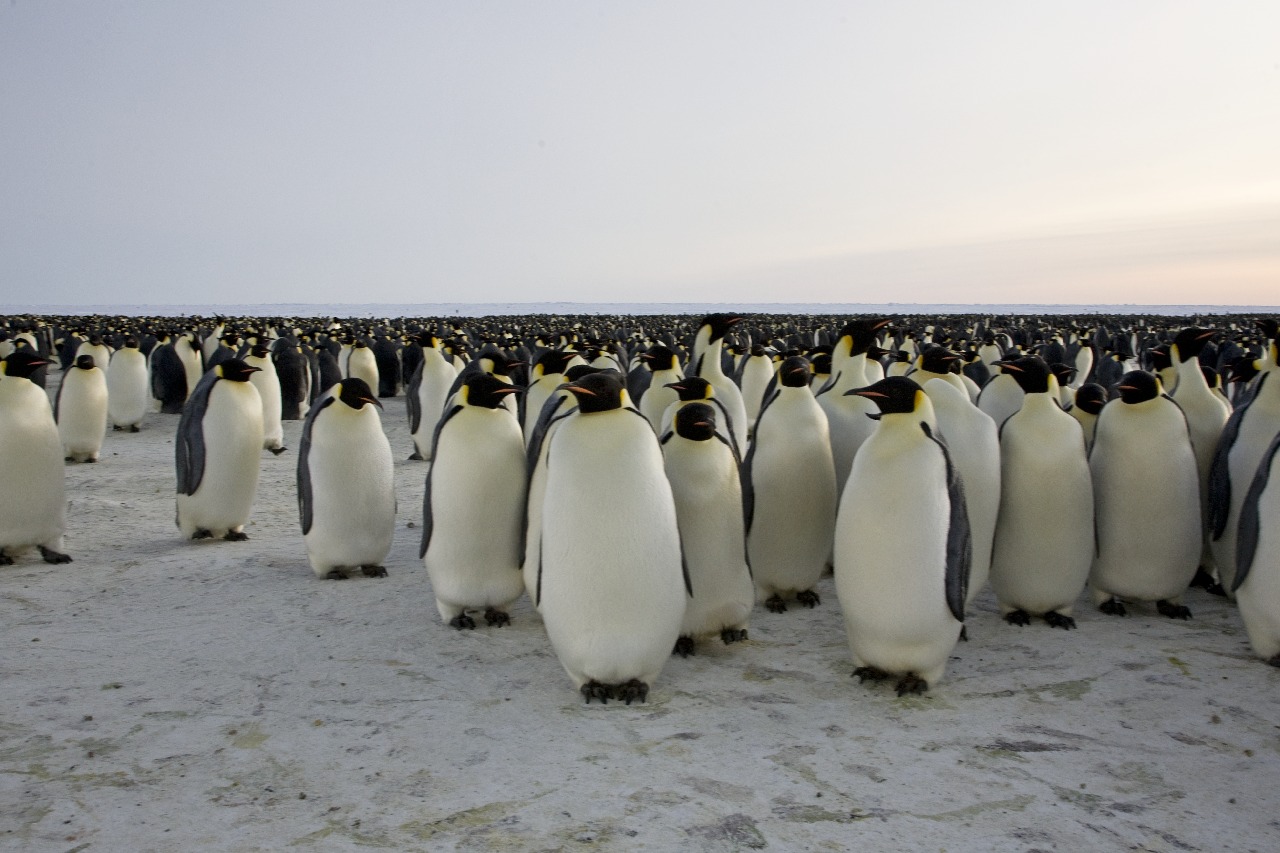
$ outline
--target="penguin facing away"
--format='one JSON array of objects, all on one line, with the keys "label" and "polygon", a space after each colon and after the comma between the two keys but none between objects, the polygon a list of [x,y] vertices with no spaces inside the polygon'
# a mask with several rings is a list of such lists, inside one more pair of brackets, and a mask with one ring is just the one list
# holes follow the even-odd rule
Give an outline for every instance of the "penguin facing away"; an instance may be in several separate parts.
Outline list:
[{"label": "penguin facing away", "polygon": [[748,423],[745,405],[741,391],[735,383],[725,374],[721,358],[725,334],[743,319],[733,314],[715,313],[704,318],[695,336],[693,364],[688,374],[705,378],[715,388],[715,395],[725,407],[730,419],[725,425],[732,433],[737,449],[741,452],[746,448]]},{"label": "penguin facing away", "polygon": [[15,558],[36,546],[46,563],[69,563],[72,559],[64,552],[65,516],[65,494],[63,449],[48,397],[43,389],[30,380],[31,375],[52,362],[25,348],[12,351],[0,363],[0,480],[8,486],[0,490],[0,565],[10,565]]},{"label": "penguin facing away", "polygon": [[319,578],[345,579],[358,568],[366,577],[387,577],[383,564],[392,544],[396,506],[391,450],[378,413],[382,406],[364,380],[350,378],[342,380],[309,411],[302,428],[297,467],[297,487],[301,526],[311,568]]},{"label": "penguin facing away", "polygon": [[431,467],[427,475],[423,508],[423,528],[419,556],[423,559],[442,621],[458,630],[477,627],[467,610],[483,610],[488,625],[500,627],[509,623],[509,608],[523,591],[520,541],[523,524],[525,465],[523,438],[516,417],[503,405],[508,396],[522,390],[488,373],[475,373],[465,379],[455,398],[456,402],[440,420],[433,442]]},{"label": "penguin facing away", "polygon": [[96,364],[93,355],[78,355],[72,368],[64,374],[57,393],[54,412],[67,461],[94,463],[98,461],[105,434],[108,414],[108,393],[106,375]]},{"label": "penguin facing away", "polygon": [[835,580],[857,677],[863,682],[897,676],[897,695],[924,692],[941,678],[962,629],[972,553],[963,489],[945,443],[938,438],[934,413],[928,395],[909,377],[889,377],[871,386],[846,392],[874,400],[881,411],[877,429],[858,451],[840,507],[835,536]]},{"label": "penguin facing away", "polygon": [[405,393],[410,423],[410,431],[415,449],[409,460],[421,460],[430,458],[432,440],[451,388],[458,375],[452,363],[448,361],[442,351],[440,339],[430,334],[422,334],[418,340],[421,352],[421,360],[411,377]]},{"label": "penguin facing away", "polygon": [[252,509],[259,473],[259,458],[263,442],[262,403],[258,391],[248,380],[255,369],[239,359],[230,359],[220,364],[204,376],[184,406],[175,441],[177,488],[177,525],[184,536],[194,540],[218,537],[231,541],[243,541],[249,537],[242,530]]},{"label": "penguin facing away", "polygon": [[264,433],[263,448],[275,455],[283,453],[286,449],[283,444],[282,409],[282,393],[274,362],[270,357],[270,350],[264,341],[260,338],[251,345],[250,352],[244,356],[245,363],[257,369],[250,374],[249,380],[259,392],[262,403]]},{"label": "penguin facing away", "polygon": [[108,395],[108,414],[114,430],[119,431],[139,432],[147,409],[148,383],[148,371],[146,357],[140,352],[138,339],[130,337],[125,340],[124,345],[112,355],[106,371]]}]

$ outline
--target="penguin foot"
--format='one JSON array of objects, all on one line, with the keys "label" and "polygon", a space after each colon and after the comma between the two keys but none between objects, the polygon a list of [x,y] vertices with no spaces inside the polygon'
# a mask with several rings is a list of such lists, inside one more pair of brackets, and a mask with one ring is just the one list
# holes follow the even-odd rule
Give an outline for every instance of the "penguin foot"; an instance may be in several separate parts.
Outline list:
[{"label": "penguin foot", "polygon": [[487,625],[493,627],[501,627],[510,625],[511,621],[509,614],[503,611],[492,608],[487,608],[484,615]]},{"label": "penguin foot", "polygon": [[267,448],[270,452],[277,456],[281,454],[287,450],[287,448],[283,446],[278,447]]},{"label": "penguin foot", "polygon": [[424,458],[421,453],[416,451],[408,457],[408,461],[424,461]]},{"label": "penguin foot", "polygon": [[784,600],[775,593],[765,601],[765,606],[770,612],[777,613],[782,613],[787,612],[787,606]]},{"label": "penguin foot", "polygon": [[1024,610],[1019,609],[1008,613],[1004,615],[1004,620],[1009,624],[1019,626],[1026,626],[1030,624],[1030,615]]},{"label": "penguin foot", "polygon": [[138,425],[132,425],[127,429],[131,433],[139,433],[141,430]]},{"label": "penguin foot", "polygon": [[1077,628],[1076,623],[1073,618],[1054,611],[1048,611],[1043,616],[1044,620],[1050,627],[1071,630]]},{"label": "penguin foot", "polygon": [[93,464],[99,462],[98,457],[94,456],[95,457],[86,458],[83,462]]},{"label": "penguin foot", "polygon": [[593,699],[598,699],[602,705],[607,703],[609,698],[613,698],[613,688],[594,680],[591,680],[581,686],[580,691],[585,699],[586,704],[590,704]]},{"label": "penguin foot", "polygon": [[889,673],[876,667],[868,666],[862,666],[855,669],[852,674],[855,677],[859,678],[860,683],[864,683],[869,680],[879,682],[889,677]]},{"label": "penguin foot", "polygon": [[1117,616],[1127,616],[1127,610],[1121,601],[1113,597],[1099,605],[1099,610],[1105,614]]},{"label": "penguin foot", "polygon": [[196,541],[213,538],[213,534],[209,530],[201,528],[194,531],[191,537],[191,541]]},{"label": "penguin foot", "polygon": [[721,630],[721,637],[723,644],[728,645],[737,642],[745,641],[749,638],[747,629],[742,629],[726,628]]},{"label": "penguin foot", "polygon": [[1186,620],[1191,618],[1191,612],[1187,606],[1174,604],[1166,600],[1158,600],[1156,603],[1157,610],[1160,614],[1169,618]]},{"label": "penguin foot", "polygon": [[1227,592],[1221,583],[1215,582],[1205,587],[1205,591],[1213,595],[1220,597],[1227,597]]},{"label": "penguin foot", "polygon": [[55,551],[44,546],[39,546],[39,550],[44,561],[51,564],[63,564],[72,562],[72,558],[67,554]]},{"label": "penguin foot", "polygon": [[73,462],[76,460],[71,456],[65,456],[64,458],[64,462]]},{"label": "penguin foot", "polygon": [[694,654],[695,643],[691,636],[680,636],[674,645],[673,654],[678,654],[685,658]]},{"label": "penguin foot", "polygon": [[820,602],[820,598],[817,593],[812,590],[805,590],[797,593],[796,599],[799,604],[811,609],[817,606]]},{"label": "penguin foot", "polygon": [[649,688],[647,684],[636,679],[633,679],[616,687],[615,694],[617,698],[624,701],[628,706],[634,701],[642,703],[646,702]]},{"label": "penguin foot", "polygon": [[473,630],[477,627],[474,620],[464,612],[450,620],[449,625],[458,630]]},{"label": "penguin foot", "polygon": [[913,673],[908,673],[900,679],[896,686],[896,692],[899,697],[910,694],[924,694],[928,689],[928,683]]},{"label": "penguin foot", "polygon": [[113,431],[119,432],[124,431],[124,427],[120,425],[113,425]]},{"label": "penguin foot", "polygon": [[365,565],[360,567],[363,575],[366,577],[382,578],[388,576],[385,567],[377,565]]},{"label": "penguin foot", "polygon": [[968,642],[969,638],[967,632],[967,625],[962,625],[962,629],[959,636],[960,641]]},{"label": "penguin foot", "polygon": [[230,530],[224,535],[223,539],[226,541],[247,541],[249,538],[247,534],[242,531]]},{"label": "penguin foot", "polygon": [[1278,654],[1265,661],[1269,666],[1280,668],[1280,652]]},{"label": "penguin foot", "polygon": [[339,569],[335,568],[330,571],[326,574],[325,578],[329,580],[343,580],[347,579],[347,575]]},{"label": "penguin foot", "polygon": [[0,552],[0,566],[8,566],[13,565],[13,558]]},{"label": "penguin foot", "polygon": [[1197,588],[1208,589],[1216,583],[1214,576],[1202,566],[1199,566],[1188,587]]}]

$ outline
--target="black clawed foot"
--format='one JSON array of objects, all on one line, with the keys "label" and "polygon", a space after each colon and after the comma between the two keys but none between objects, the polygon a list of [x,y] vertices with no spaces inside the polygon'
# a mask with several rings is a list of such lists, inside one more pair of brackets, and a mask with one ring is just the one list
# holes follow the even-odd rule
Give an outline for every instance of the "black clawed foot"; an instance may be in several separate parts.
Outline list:
[{"label": "black clawed foot", "polygon": [[272,454],[277,456],[281,454],[288,449],[282,446],[281,447],[267,448]]},{"label": "black clawed foot", "polygon": [[593,699],[598,699],[601,704],[607,704],[609,698],[612,698],[613,692],[612,688],[599,682],[592,680],[582,685],[580,691],[584,697],[586,704],[590,704]]},{"label": "black clawed foot", "polygon": [[1127,616],[1127,610],[1122,602],[1118,599],[1113,597],[1104,602],[1099,605],[1099,610],[1105,614],[1117,616]]},{"label": "black clawed foot", "polygon": [[899,697],[910,694],[924,694],[928,689],[928,683],[913,673],[909,673],[901,678],[896,686],[896,692]]},{"label": "black clawed foot", "polygon": [[1195,588],[1208,589],[1216,583],[1213,575],[1202,566],[1198,567],[1194,576],[1188,587]]},{"label": "black clawed foot", "polygon": [[1004,615],[1004,620],[1009,624],[1019,626],[1026,626],[1030,624],[1030,615],[1024,610],[1019,609],[1008,613]]},{"label": "black clawed foot", "polygon": [[887,672],[878,668],[869,666],[862,666],[855,669],[852,674],[855,677],[859,678],[860,683],[864,683],[869,680],[877,682],[882,681],[890,676]]},{"label": "black clawed foot", "polygon": [[196,529],[191,536],[191,540],[196,541],[213,538],[213,534],[208,529]]},{"label": "black clawed foot", "polygon": [[247,534],[242,531],[237,531],[231,530],[226,533],[223,538],[226,541],[238,542],[239,541],[247,541],[249,538]]},{"label": "black clawed foot", "polygon": [[1213,595],[1220,597],[1227,597],[1227,592],[1221,583],[1215,582],[1205,587],[1205,591]]},{"label": "black clawed foot", "polygon": [[424,458],[421,453],[416,451],[408,457],[408,461],[424,461]]},{"label": "black clawed foot", "polygon": [[1050,627],[1071,630],[1077,628],[1076,623],[1073,618],[1054,611],[1050,611],[1045,613],[1043,618]]},{"label": "black clawed foot", "polygon": [[67,456],[65,457],[64,458],[64,462],[73,462],[75,461],[73,457],[71,456]]},{"label": "black clawed foot", "polygon": [[775,593],[765,601],[765,606],[770,612],[777,613],[782,613],[787,612],[787,606],[784,600]]},{"label": "black clawed foot", "polygon": [[141,430],[139,426],[135,425],[131,425],[127,430],[131,433],[139,433]]},{"label": "black clawed foot", "polygon": [[347,580],[347,575],[339,569],[336,568],[329,571],[325,576],[326,579],[331,580]]},{"label": "black clawed foot", "polygon": [[969,640],[967,629],[967,625],[962,625],[962,629],[959,636],[960,641],[968,642]]},{"label": "black clawed foot", "polygon": [[1157,610],[1160,614],[1169,618],[1186,620],[1191,618],[1192,614],[1187,606],[1174,604],[1166,600],[1158,600],[1156,603]]},{"label": "black clawed foot", "polygon": [[618,686],[615,695],[629,705],[634,701],[642,703],[646,702],[649,688],[647,684],[636,679],[631,680]]},{"label": "black clawed foot", "polygon": [[385,567],[377,565],[365,565],[361,567],[362,574],[366,577],[379,578],[384,578],[388,576]]},{"label": "black clawed foot", "polygon": [[98,458],[97,456],[85,459],[84,462],[90,464],[94,464],[98,462]]},{"label": "black clawed foot", "polygon": [[8,566],[13,565],[13,558],[0,552],[0,566]]},{"label": "black clawed foot", "polygon": [[695,644],[692,636],[680,636],[674,645],[673,654],[678,654],[683,657],[686,658],[694,653]]},{"label": "black clawed foot", "polygon": [[72,562],[72,558],[67,554],[55,551],[44,546],[39,546],[39,550],[45,562],[52,564],[63,564]]},{"label": "black clawed foot", "polygon": [[1280,668],[1280,653],[1277,654],[1266,661],[1269,666]]},{"label": "black clawed foot", "polygon": [[450,620],[449,625],[458,630],[473,630],[477,627],[474,620],[464,612],[456,616]]},{"label": "black clawed foot", "polygon": [[492,608],[487,608],[484,615],[487,625],[493,627],[501,627],[510,625],[511,621],[509,614],[503,611]]},{"label": "black clawed foot", "polygon": [[113,431],[119,432],[124,431],[125,427],[118,425],[113,425]]},{"label": "black clawed foot", "polygon": [[811,609],[817,606],[820,602],[820,598],[817,593],[812,590],[807,590],[797,593],[796,598],[797,602],[806,607]]},{"label": "black clawed foot", "polygon": [[726,628],[721,631],[721,637],[723,644],[728,645],[737,642],[745,641],[749,638],[747,629],[742,629]]}]

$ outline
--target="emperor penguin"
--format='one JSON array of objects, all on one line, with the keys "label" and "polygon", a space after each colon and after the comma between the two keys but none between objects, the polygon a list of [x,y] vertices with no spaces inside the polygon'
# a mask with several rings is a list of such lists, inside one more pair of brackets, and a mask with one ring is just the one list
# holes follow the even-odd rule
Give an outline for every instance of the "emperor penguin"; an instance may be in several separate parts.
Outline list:
[{"label": "emperor penguin", "polygon": [[521,423],[526,445],[530,439],[544,403],[558,387],[564,383],[564,372],[575,363],[584,363],[576,350],[547,350],[538,357],[531,370],[531,380],[519,407],[523,414]]},{"label": "emperor penguin", "polygon": [[754,441],[744,461],[744,477],[754,493],[753,521],[747,537],[748,555],[757,589],[757,597],[771,612],[786,612],[786,598],[794,596],[797,602],[811,609],[820,602],[814,588],[830,560],[838,496],[827,421],[809,386],[809,361],[801,355],[785,358],[778,370],[776,387],[771,390],[759,414]]},{"label": "emperor penguin", "polygon": [[259,337],[251,345],[249,353],[245,355],[243,361],[255,370],[249,375],[249,380],[258,391],[262,402],[263,434],[263,448],[275,455],[283,453],[287,448],[283,445],[282,402],[281,388],[274,363],[270,356],[270,350],[263,338]]},{"label": "emperor penguin", "polygon": [[972,555],[966,605],[972,602],[988,581],[995,528],[999,509],[1001,482],[999,433],[994,421],[975,406],[965,394],[944,379],[934,378],[925,383],[923,389],[933,407],[940,436],[948,446],[951,459],[964,489],[967,518],[972,546]]},{"label": "emperor penguin", "polygon": [[668,408],[679,399],[677,390],[673,386],[684,378],[678,354],[673,350],[661,344],[655,344],[638,357],[652,373],[649,388],[639,402],[639,409],[657,432],[661,429],[664,415]]},{"label": "emperor penguin", "polygon": [[70,370],[64,374],[55,399],[55,415],[66,461],[97,463],[105,435],[108,413],[108,392],[106,375],[96,364],[93,355],[79,355]]},{"label": "emperor penguin", "polygon": [[1265,450],[1242,502],[1237,538],[1237,551],[1231,589],[1234,595],[1251,644],[1256,654],[1272,666],[1280,667],[1280,522],[1280,432]]},{"label": "emperor penguin", "polygon": [[852,320],[843,329],[833,351],[833,377],[826,387],[817,392],[816,399],[827,420],[837,494],[842,496],[857,450],[875,428],[875,423],[869,416],[877,411],[873,402],[867,398],[848,394],[851,390],[869,385],[871,381],[866,371],[869,351],[875,346],[876,335],[890,322],[886,319]]},{"label": "emperor penguin", "polygon": [[502,401],[523,390],[488,373],[475,373],[464,380],[453,406],[442,417],[434,435],[431,466],[426,478],[420,556],[424,562],[441,619],[456,629],[475,629],[476,623],[467,611],[482,610],[488,626],[501,626],[510,623],[509,609],[523,591],[520,542],[524,522],[525,450],[519,423]]},{"label": "emperor penguin", "polygon": [[346,353],[347,357],[345,365],[344,377],[361,378],[372,388],[379,388],[380,376],[378,364],[374,352],[363,338],[356,338]]},{"label": "emperor penguin", "polygon": [[297,489],[302,531],[311,567],[319,578],[344,579],[359,569],[366,577],[386,577],[383,564],[392,544],[396,506],[392,452],[378,412],[382,405],[364,380],[349,378],[340,381],[309,411],[302,428],[297,467]]},{"label": "emperor penguin", "polygon": [[688,374],[705,378],[715,389],[715,394],[724,406],[731,420],[726,425],[732,432],[736,446],[740,452],[747,447],[747,435],[748,425],[746,409],[742,394],[737,385],[723,372],[722,351],[725,336],[731,328],[741,322],[742,317],[725,313],[712,313],[703,319],[695,335],[692,364]]},{"label": "emperor penguin", "polygon": [[1025,395],[1021,408],[1004,422],[1000,432],[1001,460],[1001,501],[994,540],[990,578],[1004,620],[1015,625],[1028,625],[1032,615],[1042,616],[1051,627],[1075,628],[1071,613],[1089,575],[1094,549],[1094,493],[1081,424],[1059,407],[1057,379],[1040,356],[1027,356],[1002,364],[1002,370],[1012,375]]},{"label": "emperor penguin", "polygon": [[[895,675],[897,694],[922,693],[941,678],[962,630],[972,554],[963,487],[945,442],[939,438],[931,400],[910,377],[889,377],[871,386],[847,392],[876,401],[880,416],[876,430],[858,451],[840,506],[835,536],[835,586],[844,616],[849,644],[858,679],[879,681]],[[948,385],[946,392],[963,393]]]},{"label": "emperor penguin", "polygon": [[[293,337],[281,338],[270,354],[280,388],[281,408],[280,416],[282,420],[295,420],[304,419],[308,411],[311,386],[310,365],[309,359],[304,355],[297,339]],[[267,402],[264,397],[264,411]]]},{"label": "emperor penguin", "polygon": [[717,410],[708,404],[694,402],[682,408],[675,416],[672,431],[662,437],[664,465],[674,498],[685,564],[692,590],[676,649],[685,656],[692,653],[698,638],[718,635],[725,645],[746,639],[750,612],[755,602],[755,591],[745,549],[747,516],[751,511],[751,494],[744,495],[739,460],[731,445],[716,429]]},{"label": "emperor penguin", "polygon": [[[934,344],[925,348],[915,360],[914,369],[908,376],[920,386],[935,378],[941,378],[970,397],[970,387],[964,381],[959,371],[962,357],[941,345]],[[976,402],[976,392],[970,399]]]},{"label": "emperor penguin", "polygon": [[178,342],[166,337],[163,342],[158,344],[152,351],[148,359],[151,395],[154,401],[154,410],[164,414],[180,414],[191,387],[187,385],[187,375],[185,366],[178,354]]},{"label": "emperor penguin", "polygon": [[982,389],[976,401],[977,407],[991,417],[998,427],[1022,406],[1024,393],[1012,373],[1006,370],[1000,361],[992,364],[999,370]]},{"label": "emperor penguin", "polygon": [[21,348],[10,352],[0,363],[0,482],[7,485],[0,490],[0,565],[10,565],[15,558],[36,546],[46,563],[68,563],[72,560],[64,551],[66,501],[65,496],[63,449],[48,397],[44,390],[28,379],[33,373],[52,362],[34,354],[33,350]]},{"label": "emperor penguin", "polygon": [[1197,570],[1202,542],[1196,461],[1185,417],[1174,401],[1163,394],[1158,378],[1142,370],[1125,373],[1118,387],[1121,397],[1101,409],[1089,459],[1094,491],[1097,549],[1089,579],[1093,601],[1105,614],[1125,615],[1124,601],[1155,602],[1159,613],[1172,618],[1190,618],[1190,611],[1180,601]]},{"label": "emperor penguin", "polygon": [[440,338],[430,333],[424,333],[416,339],[422,354],[421,360],[411,377],[405,393],[409,416],[411,437],[414,445],[414,451],[409,460],[430,459],[432,438],[443,411],[450,389],[458,374],[453,365],[444,355]]},{"label": "emperor penguin", "polygon": [[75,354],[75,358],[85,355],[92,357],[98,366],[108,365],[113,350],[105,343],[101,334],[95,333],[77,347]]},{"label": "emperor penguin", "polygon": [[564,386],[578,400],[577,412],[564,419],[549,440],[545,494],[541,514],[541,568],[537,586],[538,604],[553,648],[565,669],[588,703],[594,700],[644,701],[679,638],[689,593],[688,579],[684,572],[675,504],[657,437],[643,416],[630,405],[621,376],[601,371]]},{"label": "emperor penguin", "polygon": [[257,370],[239,359],[230,359],[221,363],[203,377],[183,409],[175,441],[177,492],[177,526],[183,535],[194,540],[221,537],[229,541],[242,541],[249,538],[242,530],[252,509],[259,473],[259,458],[263,445],[262,401],[259,393],[248,379]]},{"label": "emperor penguin", "polygon": [[141,353],[138,340],[131,336],[126,338],[123,346],[112,355],[106,371],[108,414],[114,430],[119,431],[139,432],[147,409],[148,374],[146,357]]},{"label": "emperor penguin", "polygon": [[1086,444],[1086,451],[1090,450],[1093,444],[1097,419],[1108,400],[1108,390],[1098,383],[1084,383],[1075,390],[1073,406],[1067,412],[1081,424]]},{"label": "emperor penguin", "polygon": [[201,344],[193,330],[189,329],[179,335],[174,342],[174,351],[182,364],[185,377],[188,398],[193,392],[204,373]]},{"label": "emperor penguin", "polygon": [[771,352],[763,345],[755,343],[740,365],[739,381],[747,419],[748,435],[754,434],[754,426],[762,404],[765,392],[774,374],[775,366]]}]

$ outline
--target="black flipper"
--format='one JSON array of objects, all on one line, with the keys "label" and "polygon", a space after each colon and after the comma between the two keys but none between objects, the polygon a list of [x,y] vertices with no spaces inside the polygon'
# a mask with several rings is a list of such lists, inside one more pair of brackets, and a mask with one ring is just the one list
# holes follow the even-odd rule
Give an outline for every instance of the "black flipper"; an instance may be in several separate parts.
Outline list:
[{"label": "black flipper", "polygon": [[[527,547],[528,527],[528,507],[531,482],[552,424],[564,418],[576,410],[575,400],[571,394],[561,394],[553,392],[544,403],[529,439],[529,443],[526,449],[526,474],[522,517],[524,521],[521,531],[518,553],[523,555]],[[562,413],[561,407],[567,407]]]},{"label": "black flipper", "polygon": [[1237,591],[1249,574],[1255,557],[1260,533],[1260,525],[1259,504],[1262,494],[1267,487],[1274,458],[1280,447],[1280,434],[1278,434],[1265,452],[1248,490],[1242,506],[1237,537],[1236,571],[1232,586],[1232,592]]},{"label": "black flipper", "polygon": [[420,427],[422,414],[419,393],[425,362],[425,357],[414,371],[405,390],[407,408],[411,434],[416,433]]},{"label": "black flipper", "polygon": [[304,421],[300,442],[297,470],[297,491],[302,532],[304,536],[310,532],[313,519],[313,496],[309,465],[309,454],[313,424],[320,411],[333,404],[337,398],[330,394],[321,402],[310,409]]},{"label": "black flipper", "polygon": [[[1245,403],[1233,411],[1227,422],[1219,439],[1210,468],[1207,499],[1208,503],[1208,529],[1213,541],[1219,540],[1225,532],[1228,518],[1232,491],[1229,468],[1229,454],[1238,437],[1243,419],[1250,407],[1250,403]],[[1268,374],[1264,374],[1259,383],[1265,380]]]},{"label": "black flipper", "polygon": [[204,375],[182,409],[175,442],[177,489],[178,494],[192,495],[198,490],[203,477],[206,453],[203,432],[203,419],[207,411],[211,389],[221,378],[212,370]]},{"label": "black flipper", "polygon": [[437,459],[436,452],[441,432],[446,424],[465,407],[461,405],[455,405],[441,418],[437,425],[432,438],[432,463],[426,475],[423,505],[422,533],[419,554],[419,559],[424,558],[428,549],[433,527],[433,516],[431,507],[432,481]]},{"label": "black flipper", "polygon": [[950,457],[949,451],[944,441],[934,435],[928,424],[922,422],[920,426],[927,437],[934,441],[942,452],[946,469],[946,479],[950,509],[950,516],[947,536],[945,581],[947,604],[953,615],[959,622],[964,623],[964,610],[972,562],[972,544],[963,485]]}]

